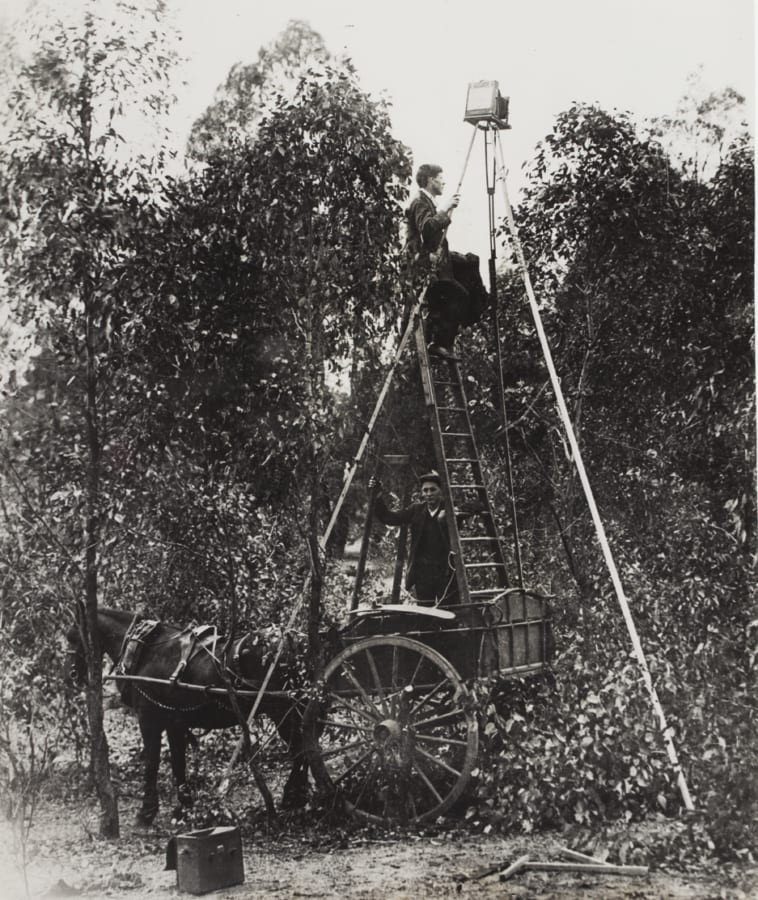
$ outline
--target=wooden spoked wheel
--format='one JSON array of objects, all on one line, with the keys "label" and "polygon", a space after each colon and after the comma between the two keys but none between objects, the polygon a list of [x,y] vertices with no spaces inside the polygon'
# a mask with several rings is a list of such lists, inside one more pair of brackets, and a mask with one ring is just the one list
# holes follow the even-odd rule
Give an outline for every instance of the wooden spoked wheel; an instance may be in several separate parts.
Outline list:
[{"label": "wooden spoked wheel", "polygon": [[454,667],[438,652],[415,640],[401,636],[374,636],[359,641],[343,650],[328,664],[320,685],[319,698],[310,702],[304,715],[304,733],[309,761],[318,788],[352,813],[371,821],[419,822],[434,819],[450,808],[463,794],[476,761],[478,746],[477,722],[467,691]]}]

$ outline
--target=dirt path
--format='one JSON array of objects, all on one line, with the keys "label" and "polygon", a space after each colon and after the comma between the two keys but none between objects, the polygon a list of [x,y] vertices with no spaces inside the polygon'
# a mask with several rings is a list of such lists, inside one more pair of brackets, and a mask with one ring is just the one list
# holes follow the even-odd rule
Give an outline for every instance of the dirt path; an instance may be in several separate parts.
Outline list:
[{"label": "dirt path", "polygon": [[[499,861],[510,862],[525,854],[539,860],[559,860],[561,835],[510,838],[461,834],[459,830],[424,836],[410,833],[380,836],[356,835],[337,840],[331,832],[294,827],[276,838],[246,836],[244,842],[245,884],[206,895],[237,900],[262,897],[385,898],[506,897],[617,900],[624,898],[690,900],[745,900],[758,897],[758,868],[710,867],[687,874],[654,869],[645,877],[523,872],[502,885],[496,874],[480,880],[461,880],[457,878]],[[161,818],[157,827],[148,831],[132,828],[134,805],[123,804],[123,836],[113,843],[97,840],[95,805],[78,802],[65,805],[58,801],[41,807],[31,843],[35,857],[29,868],[31,897],[83,896],[91,900],[190,897],[177,892],[175,872],[164,870],[164,850],[172,829],[168,819]],[[0,900],[20,900],[24,897],[22,876],[13,861],[11,835],[4,823],[0,835]]]}]

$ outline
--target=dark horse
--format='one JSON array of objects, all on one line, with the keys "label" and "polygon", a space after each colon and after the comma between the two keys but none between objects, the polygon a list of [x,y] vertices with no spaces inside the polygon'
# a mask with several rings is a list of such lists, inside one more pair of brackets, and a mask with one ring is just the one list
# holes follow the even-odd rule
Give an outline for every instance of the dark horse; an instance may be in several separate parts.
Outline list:
[{"label": "dark horse", "polygon": [[[144,627],[138,644],[131,640],[140,619],[130,612],[101,607],[96,615],[100,648],[117,666],[116,672],[124,671],[125,656],[130,657],[126,671],[139,678],[117,680],[123,701],[136,713],[144,746],[145,786],[138,822],[148,824],[156,817],[159,805],[157,782],[162,734],[167,733],[171,763],[180,803],[191,806],[192,797],[186,782],[186,753],[188,730],[194,728],[208,730],[232,727],[240,723],[224,690],[222,672],[238,688],[253,693],[263,681],[273,650],[272,641],[261,632],[248,633],[232,644],[228,659],[222,660],[225,639],[158,622]],[[287,693],[294,685],[286,663],[277,666],[256,713],[269,716],[287,745],[292,762],[292,769],[283,792],[282,805],[294,806],[305,802],[308,768],[303,746],[300,707]],[[67,633],[70,657],[69,676],[82,684],[87,677],[80,627],[77,623]],[[236,694],[240,708],[246,718],[252,708],[255,697]],[[212,693],[182,687],[182,683],[218,689]]]}]

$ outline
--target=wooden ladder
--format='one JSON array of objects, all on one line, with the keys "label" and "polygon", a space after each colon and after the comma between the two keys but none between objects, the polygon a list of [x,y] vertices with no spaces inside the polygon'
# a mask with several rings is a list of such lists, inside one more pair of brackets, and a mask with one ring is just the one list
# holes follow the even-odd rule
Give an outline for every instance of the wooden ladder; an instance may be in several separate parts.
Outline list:
[{"label": "wooden ladder", "polygon": [[[460,603],[490,600],[509,586],[506,564],[487,487],[483,476],[479,453],[472,426],[459,362],[429,355],[423,321],[419,319],[416,329],[417,350],[425,401],[428,409],[438,469],[444,481],[442,485],[451,550],[455,556],[455,569]],[[476,515],[466,515],[471,509],[477,509]]]}]

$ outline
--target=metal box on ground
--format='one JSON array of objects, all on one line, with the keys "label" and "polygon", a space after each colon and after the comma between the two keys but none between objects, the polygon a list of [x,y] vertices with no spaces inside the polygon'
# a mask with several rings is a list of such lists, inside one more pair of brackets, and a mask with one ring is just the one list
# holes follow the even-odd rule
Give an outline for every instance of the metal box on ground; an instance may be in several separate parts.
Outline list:
[{"label": "metal box on ground", "polygon": [[179,890],[195,894],[202,894],[215,890],[244,882],[244,869],[242,853],[241,835],[238,828],[230,826],[203,829],[176,836],[177,865],[177,886]]}]

